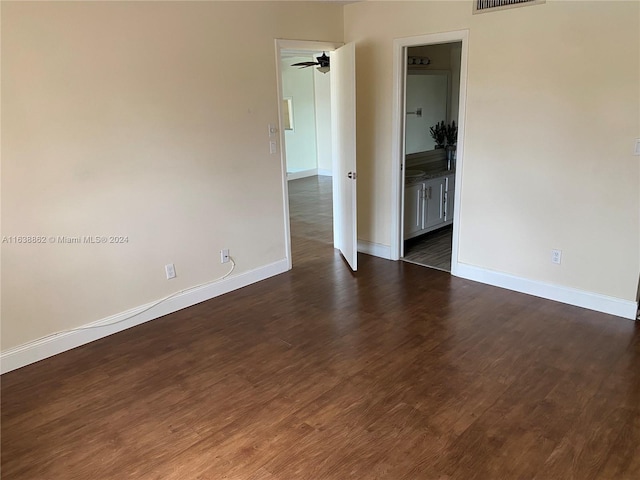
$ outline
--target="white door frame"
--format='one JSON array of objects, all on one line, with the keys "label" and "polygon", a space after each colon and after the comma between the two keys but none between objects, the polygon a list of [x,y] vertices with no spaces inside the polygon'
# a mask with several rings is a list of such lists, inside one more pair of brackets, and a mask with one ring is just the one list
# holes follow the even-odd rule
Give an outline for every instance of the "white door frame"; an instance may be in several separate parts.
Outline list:
[{"label": "white door frame", "polygon": [[[278,127],[279,133],[278,137],[280,146],[282,175],[282,189],[283,193],[284,217],[285,252],[288,265],[288,269],[292,269],[291,237],[287,174],[286,157],[286,152],[282,104],[283,100],[282,87],[281,50],[296,50],[314,52],[320,51],[331,52],[344,45],[343,43],[332,42],[276,39],[275,44],[276,73],[277,81],[278,117]],[[336,203],[336,193],[334,188],[333,195],[334,210]],[[335,218],[334,219],[334,241],[336,232]]]},{"label": "white door frame", "polygon": [[392,227],[391,250],[391,259],[400,260],[403,239],[404,177],[403,173],[404,161],[405,79],[406,75],[406,52],[408,47],[426,45],[458,42],[462,42],[460,73],[460,81],[457,154],[455,180],[454,210],[452,248],[451,275],[458,275],[458,253],[459,223],[461,208],[461,198],[464,151],[467,74],[468,44],[469,30],[464,30],[408,37],[394,40],[393,49],[394,58],[393,63],[394,80],[393,89],[392,148],[392,200],[391,223]]}]

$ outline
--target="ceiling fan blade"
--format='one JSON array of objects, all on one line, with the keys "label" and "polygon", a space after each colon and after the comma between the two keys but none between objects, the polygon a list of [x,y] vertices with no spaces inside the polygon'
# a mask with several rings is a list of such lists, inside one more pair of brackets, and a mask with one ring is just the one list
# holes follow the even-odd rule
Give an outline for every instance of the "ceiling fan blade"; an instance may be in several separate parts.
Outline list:
[{"label": "ceiling fan blade", "polygon": [[321,56],[316,57],[317,61],[315,62],[310,61],[295,63],[290,66],[296,66],[302,68],[306,68],[314,66],[319,66],[319,70],[323,73],[328,72],[330,67],[330,57],[327,56],[324,51]]}]

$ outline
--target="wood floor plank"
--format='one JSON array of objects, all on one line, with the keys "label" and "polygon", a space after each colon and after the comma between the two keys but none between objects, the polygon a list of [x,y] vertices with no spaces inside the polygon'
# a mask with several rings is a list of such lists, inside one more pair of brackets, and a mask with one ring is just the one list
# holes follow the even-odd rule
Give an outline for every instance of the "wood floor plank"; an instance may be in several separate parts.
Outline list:
[{"label": "wood floor plank", "polygon": [[640,326],[634,322],[452,277],[446,272],[360,255],[358,273],[352,274],[332,246],[330,178],[314,177],[289,182],[293,262],[291,271],[12,372],[1,377],[1,471],[3,480],[135,479],[154,480],[342,480],[346,478],[398,480],[465,479],[596,479],[635,480],[640,478]]}]

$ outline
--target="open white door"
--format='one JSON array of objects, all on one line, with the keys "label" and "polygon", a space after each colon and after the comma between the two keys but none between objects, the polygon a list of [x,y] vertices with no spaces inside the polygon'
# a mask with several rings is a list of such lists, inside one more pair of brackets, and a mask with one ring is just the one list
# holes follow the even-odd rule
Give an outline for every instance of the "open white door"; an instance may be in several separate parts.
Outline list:
[{"label": "open white door", "polygon": [[333,172],[333,186],[336,200],[333,207],[334,223],[338,228],[334,228],[334,244],[341,252],[353,271],[357,271],[357,222],[356,199],[356,105],[355,62],[355,43],[349,43],[331,53],[331,101],[332,123]]}]

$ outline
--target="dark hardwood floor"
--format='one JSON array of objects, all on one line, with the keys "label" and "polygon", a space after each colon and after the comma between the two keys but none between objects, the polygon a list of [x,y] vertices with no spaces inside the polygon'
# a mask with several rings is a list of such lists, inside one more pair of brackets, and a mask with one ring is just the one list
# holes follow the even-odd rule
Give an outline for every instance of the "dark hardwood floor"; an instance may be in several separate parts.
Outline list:
[{"label": "dark hardwood floor", "polygon": [[[333,246],[332,184],[332,178],[328,176],[315,176],[289,181],[289,211],[291,222],[291,228],[293,255],[293,262],[299,260],[303,263],[317,250],[319,244]],[[322,247],[318,253],[322,255],[327,253],[332,248]]]},{"label": "dark hardwood floor", "polygon": [[[316,213],[322,200],[312,200],[314,188],[320,195],[322,188],[307,179],[290,181],[294,270],[2,376],[1,446],[2,480],[105,479],[220,480],[467,479],[640,479],[640,331],[634,322],[463,280],[437,270],[360,255],[358,273],[352,275],[331,246],[326,212]],[[322,214],[322,225],[308,220]]]}]

